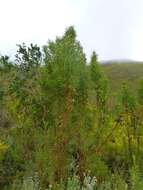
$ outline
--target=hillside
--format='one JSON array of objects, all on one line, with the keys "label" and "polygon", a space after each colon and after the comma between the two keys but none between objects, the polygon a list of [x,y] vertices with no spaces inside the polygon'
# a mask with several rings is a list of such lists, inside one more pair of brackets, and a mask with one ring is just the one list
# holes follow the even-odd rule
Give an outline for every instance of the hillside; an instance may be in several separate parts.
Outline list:
[{"label": "hillside", "polygon": [[109,80],[110,86],[111,91],[118,92],[118,91],[121,87],[122,83],[126,83],[125,82],[129,84],[133,90],[134,92],[137,89],[140,81],[143,77],[143,64],[141,63],[112,63],[114,62],[110,63],[102,64],[103,69],[107,76]]}]

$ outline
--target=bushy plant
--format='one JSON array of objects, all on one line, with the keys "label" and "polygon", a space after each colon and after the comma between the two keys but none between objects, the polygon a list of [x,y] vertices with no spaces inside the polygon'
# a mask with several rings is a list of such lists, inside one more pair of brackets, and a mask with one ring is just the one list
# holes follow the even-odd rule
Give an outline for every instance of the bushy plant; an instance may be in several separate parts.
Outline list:
[{"label": "bushy plant", "polygon": [[[92,53],[90,64],[88,65],[82,46],[76,37],[76,32],[73,26],[65,30],[64,35],[48,42],[42,49],[36,45],[31,44],[28,48],[25,44],[19,45],[15,61],[11,62],[8,56],[0,56],[0,133],[1,137],[0,150],[0,189],[9,190],[44,190],[48,189],[55,190],[111,190],[142,189],[142,169],[143,151],[142,147],[143,141],[143,117],[142,94],[143,88],[141,83],[137,97],[128,85],[123,85],[120,94],[116,94],[118,107],[112,103],[112,96],[108,91],[108,81],[103,71],[101,66],[98,62],[96,52]],[[134,169],[130,171],[134,166],[136,162],[138,170]]]}]

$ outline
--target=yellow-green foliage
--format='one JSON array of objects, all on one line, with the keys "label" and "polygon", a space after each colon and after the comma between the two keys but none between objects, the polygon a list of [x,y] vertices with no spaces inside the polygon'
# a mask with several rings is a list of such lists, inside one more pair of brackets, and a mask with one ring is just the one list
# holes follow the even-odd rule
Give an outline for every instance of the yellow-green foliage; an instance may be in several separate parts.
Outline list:
[{"label": "yellow-green foliage", "polygon": [[[124,84],[120,89],[120,93],[116,93],[116,78],[109,77],[109,87],[112,88],[108,91],[108,81],[105,73],[109,76],[110,68],[99,64],[95,53],[93,53],[90,63],[87,67],[86,57],[80,44],[76,39],[76,33],[73,27],[69,27],[62,37],[57,37],[55,41],[50,41],[44,46],[42,50],[36,45],[25,46],[25,44],[20,45],[16,57],[16,61],[12,63],[7,57],[1,57],[0,62],[0,133],[1,137],[0,150],[0,189],[44,190],[48,189],[59,190],[67,189],[68,190],[103,189],[107,190],[114,189],[121,190],[141,188],[142,183],[140,181],[143,171],[142,163],[143,159],[143,113],[142,98],[143,96],[142,81],[139,90],[134,94],[128,84]],[[116,95],[116,101],[113,103],[113,93]],[[135,167],[139,168],[136,173]],[[106,72],[102,72],[102,67]]]},{"label": "yellow-green foliage", "polygon": [[8,148],[9,147],[5,144],[1,142],[0,143],[0,163],[4,157],[5,154]]}]

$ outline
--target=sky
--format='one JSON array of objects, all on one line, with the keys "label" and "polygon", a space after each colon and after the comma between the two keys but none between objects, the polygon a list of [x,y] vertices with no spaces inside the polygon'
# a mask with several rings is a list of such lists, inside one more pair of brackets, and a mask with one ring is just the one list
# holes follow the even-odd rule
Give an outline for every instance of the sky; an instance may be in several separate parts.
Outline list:
[{"label": "sky", "polygon": [[54,40],[56,36],[61,36],[69,25],[73,25],[77,32],[77,38],[80,40],[88,59],[91,55],[92,51],[96,51],[100,60],[108,60],[127,59],[143,61],[143,0],[0,0],[0,53],[10,55],[10,56],[16,52],[16,44],[20,44],[24,41],[26,44],[33,43],[41,46],[47,43],[49,39]]}]

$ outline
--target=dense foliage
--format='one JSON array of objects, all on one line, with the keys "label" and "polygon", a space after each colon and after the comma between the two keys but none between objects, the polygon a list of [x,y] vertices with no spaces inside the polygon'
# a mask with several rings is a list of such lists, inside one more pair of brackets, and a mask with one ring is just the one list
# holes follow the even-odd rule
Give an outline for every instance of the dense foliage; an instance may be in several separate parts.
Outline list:
[{"label": "dense foliage", "polygon": [[143,166],[142,168],[143,154],[143,84],[142,80],[136,94],[131,89],[127,84],[123,84],[120,90],[120,93],[116,94],[116,100],[113,105],[112,98],[108,86],[110,85],[101,66],[98,62],[96,53],[93,52],[89,65],[79,41],[76,40],[76,33],[73,27],[69,27],[62,37],[57,37],[55,41],[49,41],[47,45],[43,46],[42,50],[36,45],[31,44],[29,48],[25,44],[19,45],[15,61],[10,61],[9,56],[1,56],[0,61],[0,189],[7,190],[85,190],[116,190],[124,190],[129,189],[136,190],[143,189]]}]

